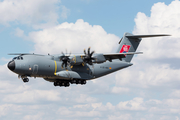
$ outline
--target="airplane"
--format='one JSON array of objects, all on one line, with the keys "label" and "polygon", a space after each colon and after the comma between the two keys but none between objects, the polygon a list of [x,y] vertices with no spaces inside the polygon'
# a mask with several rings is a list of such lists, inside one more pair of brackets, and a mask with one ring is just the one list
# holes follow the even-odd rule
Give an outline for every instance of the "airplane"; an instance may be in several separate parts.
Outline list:
[{"label": "airplane", "polygon": [[134,35],[130,33],[124,33],[124,34],[120,41],[119,42],[119,46],[116,53],[95,53],[94,51],[90,52],[90,48],[89,47],[87,51],[85,50],[84,49],[84,54],[70,54],[72,53],[66,54],[62,53],[57,55],[43,55],[31,53],[26,53],[8,54],[11,55],[17,55],[19,56],[13,58],[7,65],[8,68],[13,72],[19,75],[17,76],[22,79],[25,83],[29,81],[29,77],[34,77],[34,78],[38,77],[42,78],[47,81],[52,82],[53,82],[54,86],[60,86],[69,87],[71,83],[72,84],[78,84],[85,85],[87,80],[92,80],[103,76],[111,73],[128,67],[134,65],[131,63],[132,57],[133,59],[134,54],[142,54],[142,52],[135,52],[138,47],[143,37],[144,38],[150,37],[171,36],[166,34],[148,35]]}]

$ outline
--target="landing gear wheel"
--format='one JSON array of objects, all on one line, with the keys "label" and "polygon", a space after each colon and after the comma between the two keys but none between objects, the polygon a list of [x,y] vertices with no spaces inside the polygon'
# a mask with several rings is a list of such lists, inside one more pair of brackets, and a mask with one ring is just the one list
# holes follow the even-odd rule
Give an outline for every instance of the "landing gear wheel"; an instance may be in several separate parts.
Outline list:
[{"label": "landing gear wheel", "polygon": [[70,85],[68,81],[66,84],[65,82],[65,87],[69,87]]},{"label": "landing gear wheel", "polygon": [[58,83],[56,82],[54,82],[54,86],[58,86]]},{"label": "landing gear wheel", "polygon": [[76,80],[76,84],[81,84],[81,80]]},{"label": "landing gear wheel", "polygon": [[24,83],[29,82],[29,79],[27,78],[23,78],[23,82],[26,82]]},{"label": "landing gear wheel", "polygon": [[76,80],[72,80],[71,83],[71,84],[75,84],[76,82]]},{"label": "landing gear wheel", "polygon": [[84,81],[81,81],[81,85],[85,85],[86,84],[86,80],[82,80]]}]

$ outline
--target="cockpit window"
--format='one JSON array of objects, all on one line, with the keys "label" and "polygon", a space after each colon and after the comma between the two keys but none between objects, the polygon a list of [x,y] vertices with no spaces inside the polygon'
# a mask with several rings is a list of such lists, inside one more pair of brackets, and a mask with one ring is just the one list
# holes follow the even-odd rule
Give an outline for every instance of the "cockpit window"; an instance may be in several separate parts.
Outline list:
[{"label": "cockpit window", "polygon": [[18,57],[14,57],[13,60],[17,60],[15,59],[19,60],[23,60],[23,57],[19,56]]},{"label": "cockpit window", "polygon": [[18,57],[14,57],[13,60],[14,60]]}]

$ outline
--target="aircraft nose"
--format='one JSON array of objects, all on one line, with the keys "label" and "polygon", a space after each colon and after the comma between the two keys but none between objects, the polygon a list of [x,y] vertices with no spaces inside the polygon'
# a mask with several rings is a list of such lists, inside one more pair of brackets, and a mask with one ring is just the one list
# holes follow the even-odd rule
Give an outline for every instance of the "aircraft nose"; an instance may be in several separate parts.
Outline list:
[{"label": "aircraft nose", "polygon": [[15,61],[10,61],[7,66],[8,66],[8,67],[12,72],[15,68]]}]

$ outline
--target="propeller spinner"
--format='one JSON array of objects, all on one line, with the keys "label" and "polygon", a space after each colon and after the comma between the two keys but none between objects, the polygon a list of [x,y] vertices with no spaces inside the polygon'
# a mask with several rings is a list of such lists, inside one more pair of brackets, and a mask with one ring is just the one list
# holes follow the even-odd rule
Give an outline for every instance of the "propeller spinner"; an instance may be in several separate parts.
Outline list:
[{"label": "propeller spinner", "polygon": [[85,48],[84,51],[85,57],[84,55],[83,61],[89,64],[90,65],[92,65],[92,63],[93,65],[92,60],[96,59],[92,57],[92,56],[95,51],[92,51],[90,54],[90,48],[89,46],[87,53],[86,52]]},{"label": "propeller spinner", "polygon": [[[63,56],[59,59],[62,61],[61,67],[63,68],[64,64],[66,69],[68,64],[70,67],[70,61],[69,57],[71,54],[70,52],[68,56],[66,56],[62,51]],[[67,52],[66,53],[67,55]]]}]

